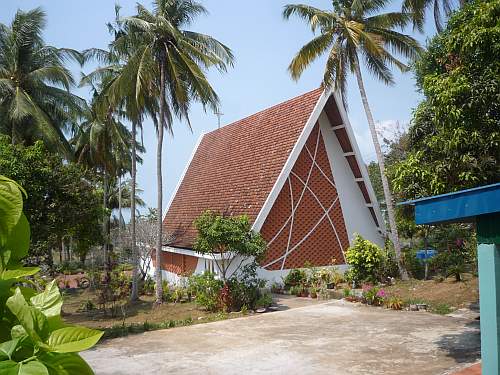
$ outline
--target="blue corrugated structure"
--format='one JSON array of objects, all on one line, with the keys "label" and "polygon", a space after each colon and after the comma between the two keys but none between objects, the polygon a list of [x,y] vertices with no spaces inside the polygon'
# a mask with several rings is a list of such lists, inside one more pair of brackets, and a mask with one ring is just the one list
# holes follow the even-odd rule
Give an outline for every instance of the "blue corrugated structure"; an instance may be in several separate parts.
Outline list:
[{"label": "blue corrugated structure", "polygon": [[415,220],[416,224],[435,224],[439,223],[459,221],[459,222],[474,221],[477,216],[490,214],[500,212],[500,183],[499,183],[471,189],[425,198],[399,203],[402,205],[415,205]]},{"label": "blue corrugated structure", "polygon": [[500,183],[470,189],[401,203],[401,205],[415,205],[415,223],[420,224],[434,224],[452,222],[476,222],[478,249],[478,260],[480,303],[481,329],[482,373],[486,375],[500,375]]}]

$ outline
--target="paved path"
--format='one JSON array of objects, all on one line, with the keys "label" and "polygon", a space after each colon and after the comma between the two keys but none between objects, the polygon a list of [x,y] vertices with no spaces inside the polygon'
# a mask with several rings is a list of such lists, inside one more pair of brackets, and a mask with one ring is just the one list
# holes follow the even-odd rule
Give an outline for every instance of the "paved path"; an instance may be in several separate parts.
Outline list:
[{"label": "paved path", "polygon": [[480,351],[478,321],[435,315],[428,313],[394,311],[363,306],[342,301],[341,300],[255,316],[141,334],[107,341],[95,349],[82,354],[98,374],[265,374],[332,374],[336,375],[367,374],[393,375],[398,374],[450,374],[478,360]]}]

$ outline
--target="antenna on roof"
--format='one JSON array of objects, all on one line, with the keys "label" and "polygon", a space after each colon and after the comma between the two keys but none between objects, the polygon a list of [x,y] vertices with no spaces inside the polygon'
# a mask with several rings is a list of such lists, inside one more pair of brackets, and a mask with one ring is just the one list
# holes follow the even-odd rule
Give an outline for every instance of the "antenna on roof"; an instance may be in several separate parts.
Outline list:
[{"label": "antenna on roof", "polygon": [[220,129],[221,123],[221,118],[224,114],[221,112],[219,111],[221,110],[218,110],[214,111],[214,113],[217,117],[218,119],[218,129]]}]

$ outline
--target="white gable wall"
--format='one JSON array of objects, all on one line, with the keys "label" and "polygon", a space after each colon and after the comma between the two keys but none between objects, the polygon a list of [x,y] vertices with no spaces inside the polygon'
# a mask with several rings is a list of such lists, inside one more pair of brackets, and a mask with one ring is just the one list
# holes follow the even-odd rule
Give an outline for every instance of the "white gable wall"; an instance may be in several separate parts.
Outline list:
[{"label": "white gable wall", "polygon": [[[374,221],[366,204],[361,191],[356,182],[347,160],[343,155],[343,151],[337,138],[325,113],[323,111],[319,119],[320,126],[333,175],[338,194],[339,196],[349,241],[352,244],[354,233],[359,233],[361,236],[382,247],[384,246],[384,241]],[[360,165],[359,168],[364,168],[364,165]]]}]

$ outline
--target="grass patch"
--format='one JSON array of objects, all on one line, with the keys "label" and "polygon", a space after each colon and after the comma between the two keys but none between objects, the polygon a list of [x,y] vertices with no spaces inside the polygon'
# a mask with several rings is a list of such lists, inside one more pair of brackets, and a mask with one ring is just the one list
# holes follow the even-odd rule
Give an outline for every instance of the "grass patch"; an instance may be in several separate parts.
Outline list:
[{"label": "grass patch", "polygon": [[117,312],[116,316],[111,316],[110,311],[105,312],[101,309],[94,309],[90,311],[85,311],[84,306],[97,306],[97,298],[94,292],[88,290],[73,290],[64,294],[64,302],[62,315],[65,322],[73,324],[77,324],[105,331],[103,339],[109,339],[150,331],[191,325],[233,318],[242,316],[242,313],[233,313],[229,314],[208,312],[201,309],[193,302],[177,303],[165,303],[156,307],[154,296],[142,296],[138,302],[132,304],[125,300],[117,303]]},{"label": "grass patch", "polygon": [[447,304],[445,303],[441,303],[436,305],[431,305],[431,307],[430,311],[434,313],[442,315],[446,315],[452,312],[454,309]]}]

